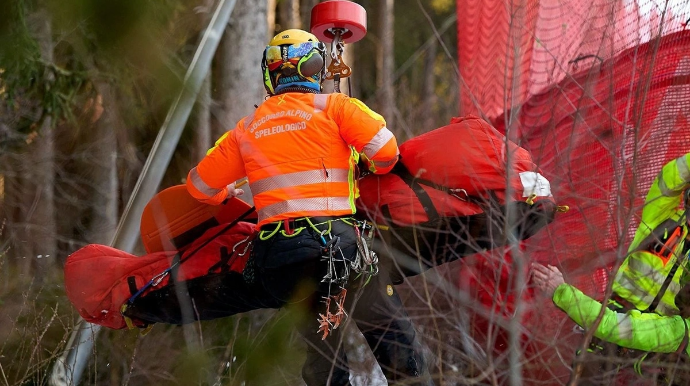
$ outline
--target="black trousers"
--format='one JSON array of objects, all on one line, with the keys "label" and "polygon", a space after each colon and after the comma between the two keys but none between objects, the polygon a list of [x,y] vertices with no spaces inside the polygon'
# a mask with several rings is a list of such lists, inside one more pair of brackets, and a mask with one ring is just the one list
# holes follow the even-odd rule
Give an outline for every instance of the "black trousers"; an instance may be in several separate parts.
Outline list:
[{"label": "black trousers", "polygon": [[[329,224],[320,224],[314,229],[308,225],[297,234],[289,235],[279,232],[266,240],[256,239],[249,265],[254,271],[255,283],[275,302],[272,306],[279,307],[284,306],[289,310],[306,310],[306,322],[297,328],[307,345],[307,358],[302,370],[303,378],[308,385],[349,385],[349,374],[346,357],[343,348],[342,327],[332,331],[322,341],[322,334],[317,332],[319,325],[316,321],[319,314],[325,314],[326,308],[323,299],[340,292],[339,286],[322,281],[329,269],[329,261],[323,258],[324,254],[321,232],[329,230]],[[369,279],[364,275],[358,278],[356,272],[351,272],[346,287],[345,309],[367,340],[389,383],[417,377],[424,373],[424,363],[415,338],[416,333],[391,282],[387,273],[383,271]],[[330,221],[330,233],[324,235],[325,239],[339,238],[337,258],[352,261],[357,255],[356,233],[353,227],[342,221]],[[344,274],[345,266],[341,263],[335,263],[335,270],[338,275]],[[335,312],[336,308],[332,303],[330,311]]]},{"label": "black trousers", "polygon": [[274,300],[265,293],[257,290],[245,282],[242,274],[235,272],[210,274],[182,282],[175,282],[138,298],[129,306],[124,313],[128,317],[150,323],[163,323],[180,325],[202,320],[211,320],[263,308],[277,308]]}]

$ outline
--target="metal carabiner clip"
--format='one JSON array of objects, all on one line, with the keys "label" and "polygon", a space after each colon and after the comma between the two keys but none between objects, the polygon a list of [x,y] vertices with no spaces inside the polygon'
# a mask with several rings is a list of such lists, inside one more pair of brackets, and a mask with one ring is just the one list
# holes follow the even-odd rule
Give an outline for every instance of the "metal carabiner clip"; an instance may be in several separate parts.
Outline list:
[{"label": "metal carabiner clip", "polygon": [[161,283],[162,280],[169,274],[169,270],[167,270],[157,275],[152,278],[152,284],[150,284],[154,287]]},{"label": "metal carabiner clip", "polygon": [[236,256],[244,256],[247,252],[252,243],[252,241],[247,241],[251,238],[248,235],[246,238],[240,241],[233,246],[232,253],[235,254],[238,246],[245,242],[247,242],[243,251]]},{"label": "metal carabiner clip", "polygon": [[[469,197],[468,192],[464,189],[459,189],[450,189],[448,190],[451,196],[452,196],[461,200],[462,201],[468,201]],[[462,193],[464,197],[460,197],[459,193]]]}]

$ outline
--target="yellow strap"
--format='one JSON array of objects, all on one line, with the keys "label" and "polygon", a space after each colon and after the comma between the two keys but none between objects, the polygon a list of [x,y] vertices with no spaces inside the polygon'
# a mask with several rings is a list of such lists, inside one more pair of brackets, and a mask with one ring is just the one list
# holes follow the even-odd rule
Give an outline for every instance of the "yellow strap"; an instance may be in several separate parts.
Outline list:
[{"label": "yellow strap", "polygon": [[[128,306],[127,304],[123,304],[120,309],[120,311],[122,315],[129,330],[131,330],[137,328],[134,324],[131,318],[128,317],[123,314],[127,310]],[[144,336],[149,333],[152,329],[153,328],[153,324],[149,324],[145,327],[140,329],[140,336]]]},{"label": "yellow strap", "polygon": [[120,311],[129,330],[136,328],[133,323],[132,319],[124,315],[124,313],[127,309],[127,304],[123,304],[120,309]]},{"label": "yellow strap", "polygon": [[152,329],[154,325],[155,324],[149,324],[144,328],[140,330],[140,335],[143,336],[147,335]]}]

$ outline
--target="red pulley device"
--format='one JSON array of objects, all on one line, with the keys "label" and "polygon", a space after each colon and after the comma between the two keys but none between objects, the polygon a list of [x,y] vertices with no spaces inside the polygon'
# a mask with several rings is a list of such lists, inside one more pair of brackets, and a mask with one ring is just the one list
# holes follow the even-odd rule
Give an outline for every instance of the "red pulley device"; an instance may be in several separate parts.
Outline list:
[{"label": "red pulley device", "polygon": [[348,43],[353,43],[360,40],[365,36],[367,25],[365,9],[360,5],[351,1],[343,0],[333,0],[320,3],[314,6],[311,13],[311,32],[320,40],[326,42],[330,42],[334,41],[339,31],[340,37]]}]

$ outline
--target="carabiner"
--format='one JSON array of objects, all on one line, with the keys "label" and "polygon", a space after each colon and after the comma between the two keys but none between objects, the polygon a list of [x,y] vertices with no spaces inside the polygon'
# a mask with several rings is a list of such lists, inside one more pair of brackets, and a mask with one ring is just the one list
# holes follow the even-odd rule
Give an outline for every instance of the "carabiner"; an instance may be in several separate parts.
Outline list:
[{"label": "carabiner", "polygon": [[[468,192],[464,189],[459,188],[457,189],[450,189],[448,190],[451,196],[452,196],[463,201],[468,201],[469,197]],[[464,197],[460,197],[459,193],[463,193]]]}]

